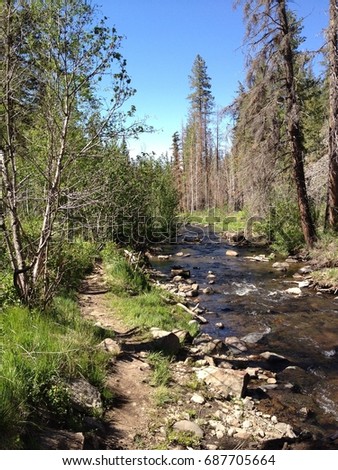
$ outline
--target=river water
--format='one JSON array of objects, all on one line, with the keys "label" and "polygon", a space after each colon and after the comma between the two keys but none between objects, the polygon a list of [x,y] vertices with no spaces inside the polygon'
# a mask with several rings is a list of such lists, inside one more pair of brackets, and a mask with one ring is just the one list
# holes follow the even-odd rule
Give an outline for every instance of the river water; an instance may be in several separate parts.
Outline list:
[{"label": "river water", "polygon": [[[302,265],[294,263],[286,273],[277,271],[272,266],[273,262],[257,262],[246,258],[261,254],[264,249],[243,247],[236,247],[239,257],[226,256],[225,252],[230,246],[215,236],[206,236],[198,243],[177,243],[168,245],[163,248],[163,253],[172,255],[168,261],[152,261],[153,267],[169,276],[172,265],[179,265],[191,271],[191,277],[202,289],[209,286],[208,272],[211,271],[216,277],[212,286],[214,293],[201,295],[195,300],[207,309],[206,317],[209,322],[203,326],[203,331],[216,338],[223,339],[228,336],[242,337],[251,334],[264,334],[263,338],[255,344],[248,344],[248,353],[257,353],[268,350],[287,357],[300,373],[292,379],[298,382],[300,395],[311,398],[310,407],[314,411],[316,426],[326,435],[334,433],[338,430],[338,298],[330,294],[319,293],[312,289],[304,288],[301,296],[285,293],[287,289],[299,285],[292,276]],[[176,256],[177,252],[182,252],[189,257]],[[215,325],[220,322],[224,324],[223,330]]]}]

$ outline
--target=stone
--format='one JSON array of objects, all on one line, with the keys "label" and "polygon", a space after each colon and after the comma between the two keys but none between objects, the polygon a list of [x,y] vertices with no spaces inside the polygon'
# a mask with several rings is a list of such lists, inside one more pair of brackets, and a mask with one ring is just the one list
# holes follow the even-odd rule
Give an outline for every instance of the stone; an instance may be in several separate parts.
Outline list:
[{"label": "stone", "polygon": [[206,444],[205,446],[206,450],[208,450],[213,451],[218,450],[218,446],[214,444]]},{"label": "stone", "polygon": [[261,352],[260,357],[261,357],[267,361],[273,363],[278,364],[276,363],[282,364],[289,363],[288,359],[283,356],[272,352],[267,351],[262,353]]},{"label": "stone", "polygon": [[169,355],[176,355],[179,351],[181,347],[180,341],[178,336],[174,333],[154,328],[153,327],[150,331],[154,339],[151,343],[152,349],[159,350]]},{"label": "stone", "polygon": [[178,282],[176,283],[182,282],[184,278],[182,276],[176,275],[178,276],[174,276],[172,280],[174,282]]},{"label": "stone", "polygon": [[172,333],[176,335],[179,339],[181,344],[191,344],[193,339],[189,332],[185,330],[179,329],[174,329],[176,330],[172,330]]},{"label": "stone", "polygon": [[168,255],[159,255],[157,256],[158,260],[169,260],[170,258],[170,256]]},{"label": "stone", "polygon": [[270,384],[276,384],[277,382],[277,380],[275,378],[271,377],[270,376],[267,380],[267,383]]},{"label": "stone", "polygon": [[227,337],[223,340],[225,344],[233,354],[240,354],[247,351],[247,348],[243,341],[236,337],[232,336],[233,337]]},{"label": "stone", "polygon": [[201,291],[203,292],[201,293],[209,295],[214,293],[214,291],[211,287],[207,287]]},{"label": "stone", "polygon": [[205,399],[202,395],[196,394],[195,394],[191,397],[190,401],[194,403],[201,404],[201,405],[205,403]]},{"label": "stone", "polygon": [[239,253],[236,251],[231,249],[227,249],[229,250],[226,250],[225,254],[227,255],[225,256],[230,256],[235,257],[239,256]]},{"label": "stone", "polygon": [[242,341],[248,344],[256,344],[268,334],[271,332],[271,328],[266,328],[266,330],[261,332],[256,332],[250,333],[241,338],[241,342]]},{"label": "stone", "polygon": [[242,428],[245,429],[249,429],[253,427],[253,423],[252,422],[248,420],[244,420],[242,424]]},{"label": "stone", "polygon": [[207,279],[214,280],[216,277],[217,276],[212,273],[210,273],[207,275]]},{"label": "stone", "polygon": [[215,323],[215,326],[220,329],[224,329],[225,326],[224,325],[222,322],[219,322]]},{"label": "stone", "polygon": [[273,268],[282,271],[287,271],[289,268],[290,267],[288,262],[274,262],[272,266]]},{"label": "stone", "polygon": [[190,289],[192,290],[188,290],[186,293],[186,296],[191,298],[192,297],[197,297],[199,295],[199,291],[198,290]]},{"label": "stone", "polygon": [[249,380],[249,376],[246,372],[241,370],[225,369],[209,366],[210,367],[203,368],[195,372],[198,379],[213,387],[217,391],[221,393],[226,398],[230,397],[241,398],[245,396],[246,391]]},{"label": "stone", "polygon": [[298,287],[302,289],[302,288],[306,288],[310,286],[310,282],[309,280],[306,280],[298,282]]},{"label": "stone", "polygon": [[275,429],[279,431],[283,437],[286,437],[291,439],[295,439],[297,436],[294,432],[294,431],[291,425],[284,423],[280,423],[282,422],[275,424]]},{"label": "stone", "polygon": [[95,410],[102,413],[103,405],[100,393],[98,389],[82,378],[76,378],[72,379],[66,384],[68,389],[70,400],[73,406],[80,411],[85,412],[92,412]]},{"label": "stone", "polygon": [[248,374],[251,378],[256,378],[258,374],[259,368],[257,367],[248,367],[245,369]]},{"label": "stone", "polygon": [[298,287],[293,287],[286,289],[286,291],[285,292],[289,294],[296,295],[301,295],[302,293],[301,289]]},{"label": "stone", "polygon": [[178,254],[177,252],[175,256],[179,257],[183,257],[184,255],[184,253],[182,252],[178,252]]},{"label": "stone", "polygon": [[251,436],[252,435],[248,432],[242,429],[237,428],[236,430],[235,437],[241,439],[245,440],[250,438]]},{"label": "stone", "polygon": [[186,270],[182,268],[172,268],[171,271],[171,276],[173,277],[180,276],[185,279],[190,278],[190,270]]},{"label": "stone", "polygon": [[311,266],[307,265],[308,266],[305,266],[299,269],[298,272],[301,274],[308,274],[312,273],[313,270]]},{"label": "stone", "polygon": [[204,434],[201,428],[195,423],[191,421],[187,420],[182,420],[175,423],[174,422],[173,428],[175,431],[191,433],[192,434],[199,438],[202,438]]},{"label": "stone", "polygon": [[105,338],[98,346],[99,348],[114,355],[114,356],[118,356],[121,352],[121,348],[119,344],[114,340],[110,338]]}]

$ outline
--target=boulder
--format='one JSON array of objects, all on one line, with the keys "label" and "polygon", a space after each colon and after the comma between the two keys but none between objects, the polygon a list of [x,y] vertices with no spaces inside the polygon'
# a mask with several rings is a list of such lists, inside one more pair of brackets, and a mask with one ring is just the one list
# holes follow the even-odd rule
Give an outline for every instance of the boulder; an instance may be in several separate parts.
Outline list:
[{"label": "boulder", "polygon": [[247,386],[250,378],[246,371],[229,369],[222,369],[210,366],[196,371],[196,375],[198,379],[213,387],[217,391],[221,393],[226,398],[230,397],[241,398],[245,396]]},{"label": "boulder", "polygon": [[234,337],[227,337],[223,340],[225,344],[233,354],[240,354],[247,351],[247,347],[246,347],[245,343],[238,338],[233,336]]},{"label": "boulder", "polygon": [[190,271],[182,268],[172,268],[171,271],[171,276],[173,277],[180,276],[185,279],[189,278],[190,276]]},{"label": "boulder", "polygon": [[154,328],[153,327],[150,331],[154,339],[151,343],[151,345],[154,350],[158,350],[164,352],[165,354],[174,356],[178,353],[181,347],[179,337],[174,333]]},{"label": "boulder", "polygon": [[193,338],[188,331],[180,329],[176,329],[171,332],[174,334],[179,338],[181,344],[191,344],[193,339]]},{"label": "boulder", "polygon": [[288,262],[274,262],[272,266],[273,268],[278,270],[281,271],[287,271],[289,268],[290,267]]},{"label": "boulder", "polygon": [[117,356],[121,353],[121,348],[119,344],[114,340],[111,338],[107,338],[105,339],[97,346],[107,352],[111,353],[112,355]]},{"label": "boulder", "polygon": [[289,360],[283,356],[272,352],[267,351],[262,353],[261,352],[260,357],[273,364],[282,364],[286,366],[288,363],[289,365]]},{"label": "boulder", "polygon": [[70,399],[73,406],[80,411],[85,412],[92,412],[95,410],[101,412],[103,407],[101,396],[99,390],[84,379],[82,378],[76,378],[71,380],[66,384],[67,386]]},{"label": "boulder", "polygon": [[301,288],[299,287],[293,287],[286,289],[286,291],[285,292],[289,294],[296,295],[301,295],[302,293]]},{"label": "boulder", "polygon": [[214,289],[211,288],[211,287],[207,287],[203,289],[202,292],[204,294],[205,294],[209,295],[214,293]]},{"label": "boulder", "polygon": [[187,420],[182,420],[175,423],[174,422],[173,428],[175,431],[182,432],[190,433],[194,435],[199,438],[202,438],[204,434],[201,428],[195,423],[191,421]]},{"label": "boulder", "polygon": [[313,270],[311,266],[307,265],[308,266],[305,266],[299,269],[298,272],[301,274],[308,274],[312,273]]}]

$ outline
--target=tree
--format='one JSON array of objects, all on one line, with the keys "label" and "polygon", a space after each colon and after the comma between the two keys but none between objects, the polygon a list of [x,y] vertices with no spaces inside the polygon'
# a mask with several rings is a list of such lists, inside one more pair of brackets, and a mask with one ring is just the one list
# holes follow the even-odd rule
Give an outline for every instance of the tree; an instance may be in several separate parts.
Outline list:
[{"label": "tree", "polygon": [[172,167],[175,184],[177,191],[178,199],[180,202],[180,208],[182,211],[183,207],[182,200],[183,196],[182,179],[182,164],[181,157],[180,140],[179,133],[175,132],[172,137]]},{"label": "tree", "polygon": [[[14,284],[22,301],[33,304],[41,294],[45,300],[51,293],[48,267],[56,223],[59,219],[63,200],[70,193],[65,184],[69,178],[75,180],[72,171],[78,162],[95,157],[103,140],[117,138],[121,133],[125,134],[124,116],[133,114],[133,109],[123,113],[122,108],[125,102],[135,91],[130,85],[130,80],[126,71],[126,61],[119,52],[121,37],[107,26],[104,19],[94,25],[96,10],[86,0],[6,0],[3,10],[3,22],[2,29],[4,57],[1,82],[1,109],[5,124],[1,145],[4,151],[2,174],[4,185],[3,197],[5,214],[5,222],[2,227],[14,275]],[[30,236],[25,227],[25,212],[22,202],[25,194],[32,191],[39,204],[36,208],[38,219],[34,237]],[[98,83],[106,76],[110,76],[111,92],[108,106],[104,107],[97,93]],[[133,125],[129,130],[133,134],[140,129]]]},{"label": "tree", "polygon": [[206,63],[200,55],[197,55],[192,67],[192,72],[189,77],[190,87],[192,92],[188,97],[190,104],[190,121],[189,126],[192,131],[194,129],[196,145],[191,156],[193,159],[194,180],[196,189],[195,194],[195,208],[198,209],[209,207],[210,199],[210,170],[211,166],[210,143],[208,138],[210,118],[214,107],[214,99],[211,92],[211,81],[208,75]]},{"label": "tree", "polygon": [[298,205],[302,229],[306,244],[311,247],[316,239],[316,232],[310,208],[305,179],[304,166],[304,147],[300,113],[299,96],[296,83],[296,55],[298,23],[293,15],[288,11],[285,0],[257,0],[253,1],[246,1],[244,7],[245,17],[247,24],[247,35],[255,55],[250,64],[257,62],[264,62],[269,64],[267,77],[282,84],[282,92],[279,97],[283,100],[283,105],[288,151],[293,171],[293,178],[296,189]]},{"label": "tree", "polygon": [[338,233],[338,0],[330,0],[330,20],[328,34],[328,49],[329,71],[329,134],[328,138],[329,150],[329,173],[327,207],[327,221],[330,228]]}]

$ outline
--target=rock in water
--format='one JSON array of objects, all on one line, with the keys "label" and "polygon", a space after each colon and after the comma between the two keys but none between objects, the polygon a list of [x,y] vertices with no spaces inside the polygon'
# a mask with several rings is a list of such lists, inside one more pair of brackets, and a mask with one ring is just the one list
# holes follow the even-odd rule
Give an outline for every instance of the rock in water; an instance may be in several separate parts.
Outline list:
[{"label": "rock in water", "polygon": [[288,262],[274,262],[272,266],[273,268],[282,271],[287,271],[289,268],[290,267]]},{"label": "rock in water", "polygon": [[229,249],[227,250],[226,251],[226,256],[230,256],[235,257],[239,256],[239,253],[238,252],[234,250]]},{"label": "rock in water", "polygon": [[290,287],[292,288],[288,288],[285,292],[289,294],[296,295],[301,295],[302,293],[301,289],[298,287]]},{"label": "rock in water", "polygon": [[226,337],[224,340],[225,345],[228,347],[233,354],[240,354],[247,351],[247,348],[243,341],[242,342],[239,338],[232,336],[234,337]]}]

